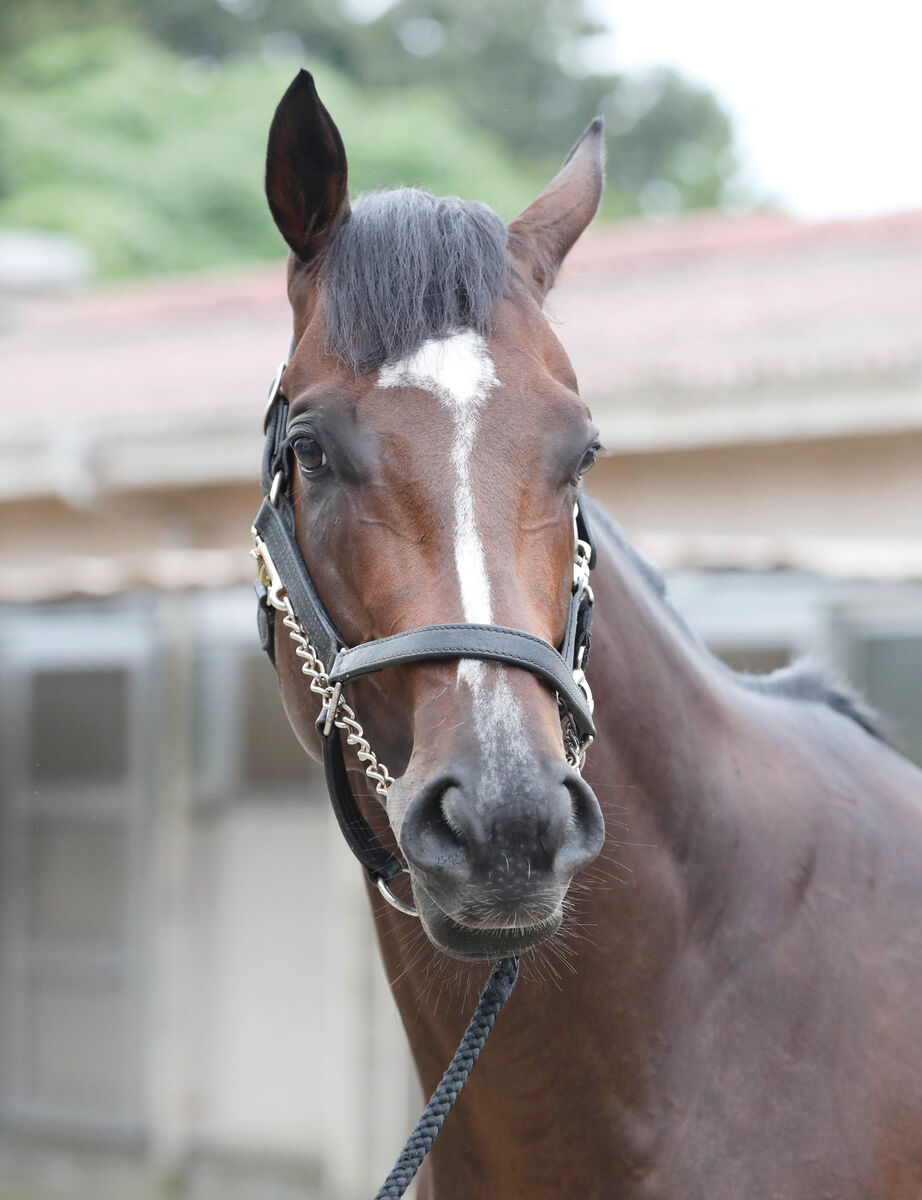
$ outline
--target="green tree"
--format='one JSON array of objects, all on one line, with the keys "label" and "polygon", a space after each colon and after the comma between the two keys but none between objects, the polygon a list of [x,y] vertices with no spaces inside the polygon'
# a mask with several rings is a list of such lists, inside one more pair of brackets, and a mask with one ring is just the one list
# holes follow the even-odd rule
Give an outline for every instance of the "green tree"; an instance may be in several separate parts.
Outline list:
[{"label": "green tree", "polygon": [[467,0],[463,7],[454,0],[400,0],[355,39],[349,69],[369,84],[399,86],[413,80],[445,86],[478,125],[498,135],[516,159],[542,165],[545,173],[558,163],[580,129],[599,112],[606,116],[610,208],[625,213],[656,206],[652,184],[671,196],[674,208],[717,205],[724,181],[735,168],[731,123],[708,91],[690,84],[673,71],[661,70],[638,76],[591,72],[584,68],[587,46],[604,28],[586,15],[584,0]]},{"label": "green tree", "polygon": [[665,70],[639,76],[587,70],[585,49],[602,29],[587,13],[585,0],[437,0],[397,0],[372,22],[355,21],[344,0],[91,0],[63,8],[58,0],[5,0],[0,9],[0,46],[13,46],[68,25],[84,28],[117,22],[143,32],[185,55],[220,59],[297,48],[307,66],[333,65],[364,87],[388,91],[421,86],[449,93],[470,123],[501,141],[510,157],[531,175],[552,172],[580,129],[599,111],[606,116],[610,184],[606,201],[608,213],[716,205],[735,165],[731,125],[712,94]]},{"label": "green tree", "polygon": [[[7,62],[0,86],[5,195],[0,195],[0,225],[48,228],[76,235],[91,247],[105,276],[174,270],[280,256],[284,247],[268,213],[262,191],[266,134],[274,107],[296,68],[291,62],[268,62],[255,55],[234,56],[221,63],[188,59],[126,30],[99,28],[35,43]],[[492,137],[467,125],[445,93],[422,88],[376,91],[360,88],[333,68],[321,67],[317,82],[340,126],[349,149],[351,184],[356,191],[404,182],[481,198],[509,217],[530,201],[541,183],[513,165]]]}]

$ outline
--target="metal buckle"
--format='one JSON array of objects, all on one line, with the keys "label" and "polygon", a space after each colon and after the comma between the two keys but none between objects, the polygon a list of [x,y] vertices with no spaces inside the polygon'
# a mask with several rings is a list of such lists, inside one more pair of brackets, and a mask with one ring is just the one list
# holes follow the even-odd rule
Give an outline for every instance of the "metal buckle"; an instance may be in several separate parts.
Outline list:
[{"label": "metal buckle", "polygon": [[419,917],[418,910],[413,906],[407,904],[401,900],[391,891],[386,880],[378,876],[375,882],[380,893],[387,902],[397,910],[406,915],[414,917]]},{"label": "metal buckle", "polygon": [[577,539],[573,568],[573,580],[572,589],[574,593],[580,589],[584,591],[591,602],[595,601],[590,582],[590,575],[589,558],[592,551],[587,542]]},{"label": "metal buckle", "polygon": [[279,364],[271,386],[263,417],[263,433],[266,432],[270,415],[274,404],[280,390],[281,381],[282,375],[287,365],[287,361],[284,361]]},{"label": "metal buckle", "polygon": [[284,585],[265,544],[253,526],[251,530],[254,538],[255,545],[251,553],[257,563],[257,574],[259,582],[266,588],[268,602],[276,609],[284,612],[288,610],[281,598],[285,591]]},{"label": "metal buckle", "polygon": [[584,672],[581,667],[577,667],[572,673],[574,681],[586,700],[590,714],[594,713],[594,701],[588,681]]},{"label": "metal buckle", "polygon": [[323,737],[328,738],[332,731],[337,710],[339,706],[342,688],[341,682],[337,682],[334,686],[331,694],[326,706],[327,710],[322,732]]}]

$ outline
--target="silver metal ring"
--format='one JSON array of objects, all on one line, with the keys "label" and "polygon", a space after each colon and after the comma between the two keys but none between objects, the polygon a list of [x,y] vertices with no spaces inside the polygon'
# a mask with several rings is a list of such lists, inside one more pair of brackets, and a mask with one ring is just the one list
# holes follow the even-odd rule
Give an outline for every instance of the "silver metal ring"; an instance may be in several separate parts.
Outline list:
[{"label": "silver metal ring", "polygon": [[379,892],[388,903],[397,910],[409,916],[418,917],[419,913],[415,907],[404,902],[397,897],[390,889],[386,880],[380,877],[376,881]]},{"label": "silver metal ring", "polygon": [[281,471],[277,471],[273,479],[270,489],[269,496],[269,500],[272,505],[276,505],[281,488],[283,476]]},{"label": "silver metal ring", "polygon": [[270,389],[268,399],[265,407],[263,421],[263,432],[266,432],[270,415],[275,401],[280,389],[282,375],[287,365],[287,361],[283,361],[278,367]]}]

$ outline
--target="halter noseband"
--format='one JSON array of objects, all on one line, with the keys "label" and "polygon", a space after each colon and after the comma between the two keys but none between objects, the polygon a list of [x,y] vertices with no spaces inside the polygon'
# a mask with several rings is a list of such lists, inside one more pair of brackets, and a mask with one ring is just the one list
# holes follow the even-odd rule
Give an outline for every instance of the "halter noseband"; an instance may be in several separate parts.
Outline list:
[{"label": "halter noseband", "polygon": [[406,865],[380,843],[360,811],[347,776],[340,733],[345,732],[379,795],[384,796],[393,780],[373,753],[352,710],[341,695],[344,684],[390,666],[436,659],[473,658],[509,664],[534,673],[557,697],[568,761],[579,771],[595,734],[592,696],[584,673],[589,651],[593,596],[588,577],[597,557],[581,500],[574,506],[575,558],[565,635],[559,650],[536,635],[501,626],[463,623],[428,625],[347,648],[316,592],[295,538],[295,512],[289,493],[291,458],[287,441],[288,402],[281,388],[282,362],[271,386],[264,422],[265,441],[261,475],[263,500],[252,529],[258,566],[256,587],[261,645],[275,664],[275,613],[280,612],[312,688],[323,699],[316,725],[321,741],[325,776],[332,806],[347,843],[388,902],[412,916],[416,911],[395,897],[388,884]]}]

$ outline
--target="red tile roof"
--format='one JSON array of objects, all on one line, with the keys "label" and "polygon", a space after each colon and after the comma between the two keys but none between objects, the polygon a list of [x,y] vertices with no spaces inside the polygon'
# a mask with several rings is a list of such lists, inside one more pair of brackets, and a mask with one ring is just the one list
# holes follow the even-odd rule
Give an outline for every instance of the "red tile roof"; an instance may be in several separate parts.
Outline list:
[{"label": "red tile roof", "polygon": [[[870,220],[803,224],[781,215],[697,215],[666,223],[632,222],[597,228],[578,245],[548,306],[577,369],[584,393],[597,411],[641,394],[651,404],[673,404],[679,396],[807,380],[922,374],[922,211]],[[283,265],[279,264],[105,286],[86,291],[30,298],[0,297],[0,438],[7,444],[44,437],[48,430],[146,432],[256,426],[268,380],[287,347],[289,324]]]},{"label": "red tile roof", "polygon": [[564,286],[549,307],[558,311],[585,392],[598,402],[638,392],[663,403],[673,393],[749,388],[760,385],[922,371],[922,211],[870,220],[803,224],[777,214],[736,218],[710,213],[663,225],[631,224],[607,230],[583,245]]}]

